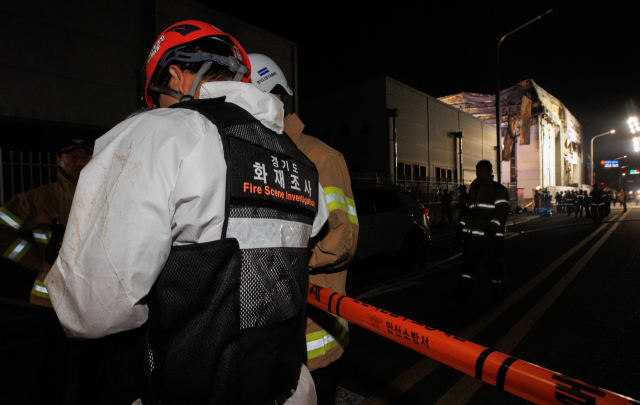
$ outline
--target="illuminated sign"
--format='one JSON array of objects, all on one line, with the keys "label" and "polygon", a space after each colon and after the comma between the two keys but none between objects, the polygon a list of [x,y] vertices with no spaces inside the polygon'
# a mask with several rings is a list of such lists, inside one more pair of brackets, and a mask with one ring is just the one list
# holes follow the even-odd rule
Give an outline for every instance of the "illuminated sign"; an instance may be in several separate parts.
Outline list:
[{"label": "illuminated sign", "polygon": [[605,168],[615,168],[619,167],[619,161],[615,160],[605,160],[600,162],[603,164]]},{"label": "illuminated sign", "polygon": [[631,169],[633,170],[630,170],[629,174],[640,174],[640,170],[635,169]]}]

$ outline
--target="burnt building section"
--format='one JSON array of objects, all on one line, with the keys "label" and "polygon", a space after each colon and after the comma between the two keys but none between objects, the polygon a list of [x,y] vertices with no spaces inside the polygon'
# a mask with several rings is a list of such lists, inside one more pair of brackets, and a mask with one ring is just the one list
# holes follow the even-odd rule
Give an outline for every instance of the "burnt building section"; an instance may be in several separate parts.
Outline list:
[{"label": "burnt building section", "polygon": [[[587,188],[588,180],[583,163],[585,158],[580,124],[563,103],[536,84],[532,79],[528,79],[501,92],[501,103],[502,164],[503,182],[516,183],[526,206],[537,187],[548,188],[553,192],[568,189]],[[495,96],[491,95],[463,92],[438,99],[491,124],[496,123],[495,108]]]}]

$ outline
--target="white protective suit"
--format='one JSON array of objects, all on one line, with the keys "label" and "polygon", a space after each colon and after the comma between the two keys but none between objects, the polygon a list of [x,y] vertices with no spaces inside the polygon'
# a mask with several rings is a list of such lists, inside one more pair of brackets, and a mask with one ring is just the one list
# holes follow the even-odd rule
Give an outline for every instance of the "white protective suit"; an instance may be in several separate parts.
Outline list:
[{"label": "white protective suit", "polygon": [[[148,309],[144,301],[167,260],[172,246],[209,242],[220,239],[224,219],[226,168],[221,139],[215,125],[193,110],[161,108],[132,117],[119,124],[96,141],[93,158],[81,172],[60,254],[45,281],[53,306],[68,335],[81,338],[96,338],[139,327],[148,319]],[[248,111],[265,126],[279,134],[283,132],[283,104],[274,96],[263,92],[252,85],[239,82],[208,82],[201,87],[200,98],[212,98],[226,96],[226,100]],[[312,237],[318,233],[329,216],[323,190],[320,185],[318,211],[313,226]]]}]

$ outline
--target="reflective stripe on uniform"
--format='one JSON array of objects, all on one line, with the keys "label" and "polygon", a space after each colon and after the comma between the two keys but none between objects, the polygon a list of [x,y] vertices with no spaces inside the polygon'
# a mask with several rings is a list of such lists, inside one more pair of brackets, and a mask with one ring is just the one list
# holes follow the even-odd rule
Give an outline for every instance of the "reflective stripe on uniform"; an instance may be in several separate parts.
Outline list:
[{"label": "reflective stripe on uniform", "polygon": [[348,333],[348,322],[341,318],[336,319],[336,334],[339,336],[334,336],[329,332],[323,329],[319,331],[313,332],[306,335],[307,355],[309,360],[326,354],[327,352],[335,347],[344,340]]},{"label": "reflective stripe on uniform", "polygon": [[49,295],[47,290],[43,282],[36,280],[33,286],[31,293],[37,296],[49,299]]},{"label": "reflective stripe on uniform", "polygon": [[338,209],[348,213],[348,217],[350,222],[354,223],[355,225],[359,225],[357,216],[357,212],[354,199],[347,198],[342,189],[335,187],[324,187],[325,194],[325,198],[328,206],[329,212]]},{"label": "reflective stripe on uniform", "polygon": [[[462,232],[464,233],[468,233],[474,235],[480,236],[484,236],[484,231],[478,229],[474,229],[464,228]],[[495,233],[495,236],[503,237],[506,235],[503,233]]]},{"label": "reflective stripe on uniform", "polygon": [[469,204],[469,208],[475,208],[490,209],[494,209],[495,207],[495,205],[491,204],[477,203],[479,204]]},{"label": "reflective stripe on uniform", "polygon": [[20,228],[23,223],[20,219],[4,207],[0,207],[0,224],[6,225],[11,227],[17,230]]},{"label": "reflective stripe on uniform", "polygon": [[51,238],[52,234],[51,230],[46,230],[36,229],[32,231],[36,242],[46,244],[48,244]]},{"label": "reflective stripe on uniform", "polygon": [[18,237],[3,254],[3,257],[11,260],[17,263],[24,255],[29,249],[33,245],[21,237]]},{"label": "reflective stripe on uniform", "polygon": [[496,205],[502,203],[510,204],[509,203],[509,201],[505,200],[497,200],[493,203]]},{"label": "reflective stripe on uniform", "polygon": [[286,220],[261,218],[230,218],[228,222],[227,237],[237,239],[241,249],[264,248],[278,248],[282,247],[293,248],[307,248],[312,229],[311,225]]},{"label": "reflective stripe on uniform", "polygon": [[495,224],[499,226],[501,226],[501,225],[500,221],[494,219],[490,221],[490,222]]}]

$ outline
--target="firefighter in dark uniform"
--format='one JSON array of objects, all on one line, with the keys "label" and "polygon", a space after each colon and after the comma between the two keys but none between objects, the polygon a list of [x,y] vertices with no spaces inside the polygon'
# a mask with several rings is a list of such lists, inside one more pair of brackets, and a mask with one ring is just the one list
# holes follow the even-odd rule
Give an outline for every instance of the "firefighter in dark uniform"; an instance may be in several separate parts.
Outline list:
[{"label": "firefighter in dark uniform", "polygon": [[564,199],[564,204],[568,213],[568,216],[571,216],[572,210],[574,207],[574,197],[572,193],[570,192],[566,192]]},{"label": "firefighter in dark uniform", "polygon": [[584,203],[585,217],[587,218],[591,218],[591,202],[592,198],[590,194],[585,189]]},{"label": "firefighter in dark uniform", "polygon": [[595,225],[601,224],[604,216],[605,196],[604,192],[598,188],[598,184],[597,183],[593,185],[593,189],[590,194],[590,202],[591,214]]},{"label": "firefighter in dark uniform", "polygon": [[584,209],[584,200],[585,202],[584,190],[580,190],[576,198],[575,202],[576,206],[575,207],[576,209],[575,218],[577,218],[579,213],[580,217],[581,218],[582,218]]},{"label": "firefighter in dark uniform", "polygon": [[461,271],[459,275],[457,287],[453,297],[457,302],[465,302],[472,290],[477,276],[478,267],[484,263],[490,275],[492,284],[492,302],[497,303],[503,302],[506,295],[504,259],[504,248],[506,228],[506,221],[509,211],[509,194],[507,189],[493,179],[491,162],[482,159],[476,166],[477,177],[470,186],[468,206],[461,216],[460,222],[463,226],[463,258]]}]

